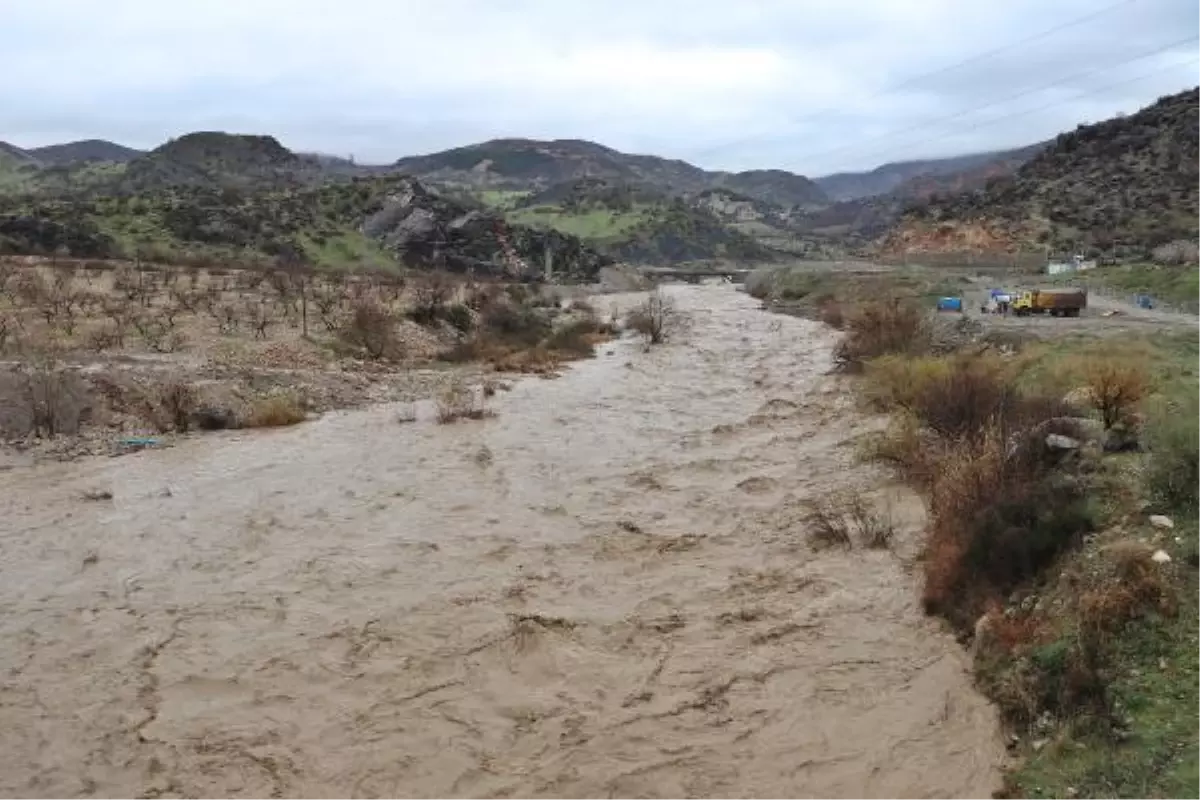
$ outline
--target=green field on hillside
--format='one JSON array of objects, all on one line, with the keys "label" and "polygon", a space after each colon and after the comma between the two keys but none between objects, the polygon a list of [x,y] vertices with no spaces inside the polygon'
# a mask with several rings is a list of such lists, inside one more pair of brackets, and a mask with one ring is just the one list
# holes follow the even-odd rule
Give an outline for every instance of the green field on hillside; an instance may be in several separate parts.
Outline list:
[{"label": "green field on hillside", "polygon": [[595,208],[580,212],[568,211],[558,206],[544,205],[518,209],[507,213],[506,217],[511,223],[550,228],[588,240],[599,241],[616,239],[645,221],[651,205],[635,205],[631,211],[616,211],[604,208]]}]

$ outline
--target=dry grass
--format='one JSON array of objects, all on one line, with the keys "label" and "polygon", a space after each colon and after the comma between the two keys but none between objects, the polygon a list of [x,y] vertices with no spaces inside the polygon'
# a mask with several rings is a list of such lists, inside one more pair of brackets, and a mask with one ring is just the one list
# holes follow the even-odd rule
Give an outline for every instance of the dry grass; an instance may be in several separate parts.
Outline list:
[{"label": "dry grass", "polygon": [[1165,574],[1168,568],[1154,562],[1151,558],[1156,548],[1142,542],[1127,540],[1106,547],[1104,555],[1113,568],[1107,574],[1101,573],[1090,587],[1078,597],[1078,614],[1081,626],[1095,635],[1112,634],[1128,622],[1151,612],[1171,616],[1177,612],[1177,596]]},{"label": "dry grass", "polygon": [[978,439],[957,441],[942,454],[936,466],[928,500],[930,521],[925,562],[924,604],[927,612],[940,614],[965,630],[971,627],[987,605],[1036,574],[1091,527],[1089,509],[1083,504],[1083,488],[1069,476],[1062,476],[1046,459],[1039,441],[1026,442],[1011,451],[999,426],[991,426]]},{"label": "dry grass", "polygon": [[866,302],[844,316],[845,336],[835,350],[835,363],[844,371],[859,371],[868,359],[889,354],[916,354],[925,352],[930,348],[932,333],[925,312],[913,303],[899,299]]},{"label": "dry grass", "polygon": [[296,393],[284,391],[268,395],[255,401],[252,406],[249,414],[243,422],[243,427],[255,428],[262,427],[280,427],[294,425],[304,421],[307,416],[303,400]]},{"label": "dry grass", "polygon": [[885,549],[891,546],[896,531],[889,517],[876,512],[860,494],[850,491],[832,493],[816,499],[807,504],[807,512],[804,522],[808,532],[808,543],[816,550],[838,547],[849,550],[853,547],[855,538],[865,547],[875,549]]},{"label": "dry grass", "polygon": [[992,425],[999,425],[1007,432],[1025,429],[1051,418],[1066,415],[1069,410],[1061,401],[1020,390],[1018,383],[1022,366],[1019,362],[990,353],[966,352],[943,357],[918,356],[910,357],[890,355],[875,359],[866,365],[866,393],[877,409],[884,410],[900,409],[911,415],[923,427],[946,439],[977,438]]}]

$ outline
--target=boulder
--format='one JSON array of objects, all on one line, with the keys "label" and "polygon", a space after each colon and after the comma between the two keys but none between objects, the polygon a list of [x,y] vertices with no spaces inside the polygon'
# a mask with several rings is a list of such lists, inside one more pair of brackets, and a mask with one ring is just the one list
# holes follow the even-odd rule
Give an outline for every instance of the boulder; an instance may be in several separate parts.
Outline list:
[{"label": "boulder", "polygon": [[1161,515],[1150,515],[1149,520],[1150,524],[1156,528],[1163,529],[1172,529],[1176,526],[1171,518]]},{"label": "boulder", "polygon": [[1056,450],[1078,450],[1081,445],[1080,441],[1064,435],[1056,434],[1048,434],[1045,439],[1045,443],[1048,448]]},{"label": "boulder", "polygon": [[1155,551],[1151,557],[1152,561],[1159,564],[1163,564],[1170,563],[1172,559],[1166,552],[1160,549]]}]

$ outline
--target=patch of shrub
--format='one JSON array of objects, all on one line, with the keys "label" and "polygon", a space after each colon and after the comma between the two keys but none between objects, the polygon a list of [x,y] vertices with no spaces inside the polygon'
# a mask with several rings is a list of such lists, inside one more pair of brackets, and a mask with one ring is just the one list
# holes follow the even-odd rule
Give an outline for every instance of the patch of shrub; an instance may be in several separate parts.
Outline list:
[{"label": "patch of shrub", "polygon": [[672,300],[660,290],[655,290],[646,301],[628,314],[625,321],[626,327],[642,335],[649,344],[659,344],[668,340],[677,330],[679,317]]},{"label": "patch of shrub", "polygon": [[244,427],[278,427],[294,425],[306,420],[305,404],[299,396],[291,392],[278,392],[259,398],[253,403],[249,414],[243,422]]},{"label": "patch of shrub", "polygon": [[991,426],[982,437],[960,440],[948,446],[935,467],[929,498],[930,525],[925,560],[924,604],[927,612],[940,614],[966,631],[992,601],[1004,597],[1024,580],[1034,576],[1093,526],[1089,507],[1085,501],[1084,486],[1075,476],[1063,473],[1045,458],[1044,445],[1034,437],[1010,449],[1000,426]]},{"label": "patch of shrub", "polygon": [[492,416],[496,413],[488,408],[482,391],[477,392],[474,388],[462,382],[456,381],[449,385],[439,393],[435,399],[437,419],[440,424],[447,424],[465,419],[478,420]]},{"label": "patch of shrub", "polygon": [[488,309],[481,318],[481,327],[486,336],[500,340],[504,344],[512,346],[534,347],[552,332],[552,325],[547,314],[543,311],[525,305],[497,304]]},{"label": "patch of shrub", "polygon": [[596,343],[604,338],[606,334],[602,325],[593,317],[587,317],[571,322],[556,329],[546,340],[546,346],[549,350],[575,357],[591,357],[594,353],[594,347]]},{"label": "patch of shrub", "polygon": [[895,298],[888,300],[866,302],[843,317],[846,334],[836,347],[834,357],[836,365],[844,371],[859,371],[867,360],[887,354],[920,354],[928,351],[932,340],[931,327],[924,311],[911,302]]},{"label": "patch of shrub", "polygon": [[158,391],[153,415],[155,423],[161,431],[172,430],[181,433],[187,432],[191,426],[192,418],[197,406],[197,393],[191,384],[180,381],[173,381],[160,387]]},{"label": "patch of shrub", "polygon": [[1102,358],[1090,361],[1085,367],[1084,372],[1090,402],[1100,416],[1106,431],[1119,424],[1127,424],[1131,419],[1136,408],[1146,393],[1147,377],[1144,369],[1138,364]]},{"label": "patch of shrub", "polygon": [[826,549],[831,547],[852,548],[856,537],[865,548],[884,549],[890,547],[895,531],[890,519],[874,510],[862,495],[855,492],[835,492],[809,502],[804,522],[807,529],[809,545],[816,549]]},{"label": "patch of shrub", "polygon": [[1200,507],[1200,427],[1198,423],[1198,408],[1200,404],[1200,391],[1194,385],[1175,398],[1161,400],[1151,409],[1146,423],[1145,440],[1149,451],[1145,468],[1146,485],[1154,499],[1169,509],[1194,515]]},{"label": "patch of shrub", "polygon": [[460,303],[456,303],[447,307],[445,311],[445,317],[447,322],[462,334],[466,334],[471,332],[475,325],[475,319],[470,309],[467,305]]},{"label": "patch of shrub", "polygon": [[380,303],[372,299],[363,297],[353,301],[350,315],[339,328],[338,334],[341,341],[362,352],[372,359],[396,358],[400,356],[400,349],[396,334],[397,318],[392,312]]}]

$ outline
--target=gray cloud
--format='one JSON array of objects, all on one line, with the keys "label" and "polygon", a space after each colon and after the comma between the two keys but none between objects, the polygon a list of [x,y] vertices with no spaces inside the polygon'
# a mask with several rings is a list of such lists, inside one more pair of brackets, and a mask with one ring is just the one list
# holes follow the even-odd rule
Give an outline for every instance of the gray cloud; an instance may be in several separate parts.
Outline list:
[{"label": "gray cloud", "polygon": [[[122,0],[83,4],[72,0],[0,0],[0,43],[9,79],[0,87],[0,138],[26,146],[96,136],[146,148],[193,129],[273,133],[292,148],[321,150],[378,162],[499,136],[588,138],[622,149],[685,158],[712,168],[784,167],[809,174],[868,167],[884,161],[1024,144],[1140,105],[1197,83],[1195,38],[1147,58],[1133,58],[1195,35],[1200,19],[1194,0],[1129,0],[1118,5],[1100,0],[1008,0],[1004,3],[963,3],[956,0],[742,0],[615,0],[589,4],[544,0],[340,0],[180,0],[174,3]],[[952,69],[941,69],[1097,11],[1095,18]],[[974,112],[970,109],[1023,92],[1029,93]]]}]

